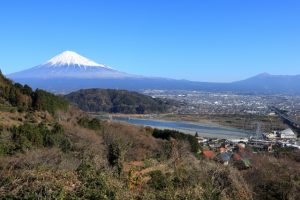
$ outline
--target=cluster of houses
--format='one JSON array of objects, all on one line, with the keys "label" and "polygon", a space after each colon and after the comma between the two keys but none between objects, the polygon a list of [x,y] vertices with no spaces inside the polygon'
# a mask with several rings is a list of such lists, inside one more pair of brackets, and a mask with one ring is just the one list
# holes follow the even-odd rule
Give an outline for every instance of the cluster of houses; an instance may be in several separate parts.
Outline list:
[{"label": "cluster of houses", "polygon": [[212,159],[225,165],[227,165],[230,163],[236,165],[241,168],[247,168],[251,166],[250,157],[251,159],[252,153],[252,152],[247,149],[245,143],[241,141],[237,142],[233,142],[229,140],[212,138],[206,138],[198,137],[198,140],[202,147],[202,156],[205,158]]},{"label": "cluster of houses", "polygon": [[224,165],[228,165],[229,163],[236,164],[240,167],[247,168],[251,166],[251,158],[255,153],[263,151],[266,152],[273,152],[273,146],[275,145],[281,147],[292,147],[300,149],[300,145],[297,140],[297,135],[291,129],[287,129],[282,131],[275,131],[272,133],[264,133],[261,138],[255,137],[246,138],[230,139],[223,139],[211,138],[197,137],[199,143],[202,147],[202,153],[201,151],[203,157],[215,160],[224,164]]}]

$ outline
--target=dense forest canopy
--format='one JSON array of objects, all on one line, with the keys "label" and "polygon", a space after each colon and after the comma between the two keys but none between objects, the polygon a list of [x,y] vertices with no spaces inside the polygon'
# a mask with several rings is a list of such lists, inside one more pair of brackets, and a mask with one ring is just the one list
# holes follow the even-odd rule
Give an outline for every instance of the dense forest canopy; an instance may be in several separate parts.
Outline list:
[{"label": "dense forest canopy", "polygon": [[14,83],[14,82],[6,78],[0,71],[0,105],[3,109],[8,108],[6,109],[11,109],[15,108],[19,110],[19,111],[36,110],[48,111],[48,112],[53,114],[57,110],[66,110],[68,106],[68,102],[62,98],[50,93],[43,90],[37,89],[34,91],[27,85],[22,85],[18,83]]},{"label": "dense forest canopy", "polygon": [[76,92],[72,92],[64,97],[75,104],[80,108],[85,111],[92,112],[103,112],[135,114],[153,113],[166,112],[170,110],[176,104],[169,100],[159,99],[144,95],[136,92],[132,92],[124,90],[102,89],[87,89],[83,90],[80,90]]}]

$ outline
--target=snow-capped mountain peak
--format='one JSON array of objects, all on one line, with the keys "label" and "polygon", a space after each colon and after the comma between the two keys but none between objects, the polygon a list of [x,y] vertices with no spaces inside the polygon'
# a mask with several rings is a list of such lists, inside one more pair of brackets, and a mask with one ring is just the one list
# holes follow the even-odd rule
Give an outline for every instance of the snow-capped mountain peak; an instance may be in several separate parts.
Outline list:
[{"label": "snow-capped mountain peak", "polygon": [[8,76],[12,78],[29,79],[61,79],[65,78],[70,79],[70,78],[83,79],[114,78],[113,79],[119,78],[132,77],[137,77],[134,75],[128,74],[111,68],[105,65],[97,63],[89,59],[82,56],[75,52],[69,51],[65,51],[60,54],[52,58],[45,63],[36,66],[19,72],[13,73]]},{"label": "snow-capped mountain peak", "polygon": [[82,56],[75,52],[71,51],[65,51],[60,54],[54,57],[47,61],[44,65],[54,67],[74,65],[85,67],[97,67],[110,68],[102,64],[99,64],[89,59]]}]

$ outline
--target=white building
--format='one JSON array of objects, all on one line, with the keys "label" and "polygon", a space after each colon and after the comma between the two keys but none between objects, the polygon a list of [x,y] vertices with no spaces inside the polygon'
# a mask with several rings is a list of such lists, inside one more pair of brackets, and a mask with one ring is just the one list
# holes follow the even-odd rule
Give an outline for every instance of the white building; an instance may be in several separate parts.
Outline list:
[{"label": "white building", "polygon": [[289,128],[284,130],[280,132],[279,132],[281,140],[282,139],[296,139],[297,137],[295,133]]},{"label": "white building", "polygon": [[286,139],[296,139],[297,137],[297,135],[289,128],[287,129],[286,129],[282,131],[275,131],[272,133],[264,133],[265,138],[267,138],[269,140]]},{"label": "white building", "polygon": [[277,132],[275,131],[272,133],[268,133],[270,134],[266,133],[264,135],[265,137],[270,140],[273,140],[277,138]]},{"label": "white building", "polygon": [[241,142],[248,143],[249,141],[249,139],[247,138],[241,138],[237,139],[228,139],[229,141],[233,143],[237,143]]}]

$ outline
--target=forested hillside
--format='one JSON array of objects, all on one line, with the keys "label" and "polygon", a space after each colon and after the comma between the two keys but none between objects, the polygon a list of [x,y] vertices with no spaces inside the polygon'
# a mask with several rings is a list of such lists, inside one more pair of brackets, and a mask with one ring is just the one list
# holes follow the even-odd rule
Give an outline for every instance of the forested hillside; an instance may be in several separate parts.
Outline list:
[{"label": "forested hillside", "polygon": [[84,90],[80,90],[76,92],[73,92],[65,96],[65,98],[77,105],[80,108],[85,111],[92,112],[103,112],[135,114],[154,113],[166,112],[171,110],[175,103],[169,100],[157,99],[135,92],[131,92],[124,90],[102,89],[86,89]]},{"label": "forested hillside", "polygon": [[49,113],[53,113],[57,110],[61,109],[66,110],[68,106],[68,102],[62,98],[54,95],[48,92],[38,89],[34,91],[27,85],[22,85],[18,83],[14,83],[10,80],[5,77],[0,70],[0,110],[15,110],[24,111],[37,110],[48,111]]},{"label": "forested hillside", "polygon": [[27,85],[22,85],[18,83],[14,83],[8,79],[0,72],[0,113],[1,111],[0,120],[0,131],[2,131],[0,135],[0,155],[11,155],[19,152],[23,152],[29,149],[39,147],[45,147],[60,146],[65,150],[69,143],[69,142],[63,134],[63,129],[61,125],[54,120],[54,113],[60,110],[67,111],[69,103],[64,99],[42,90],[38,89],[34,91]]}]

